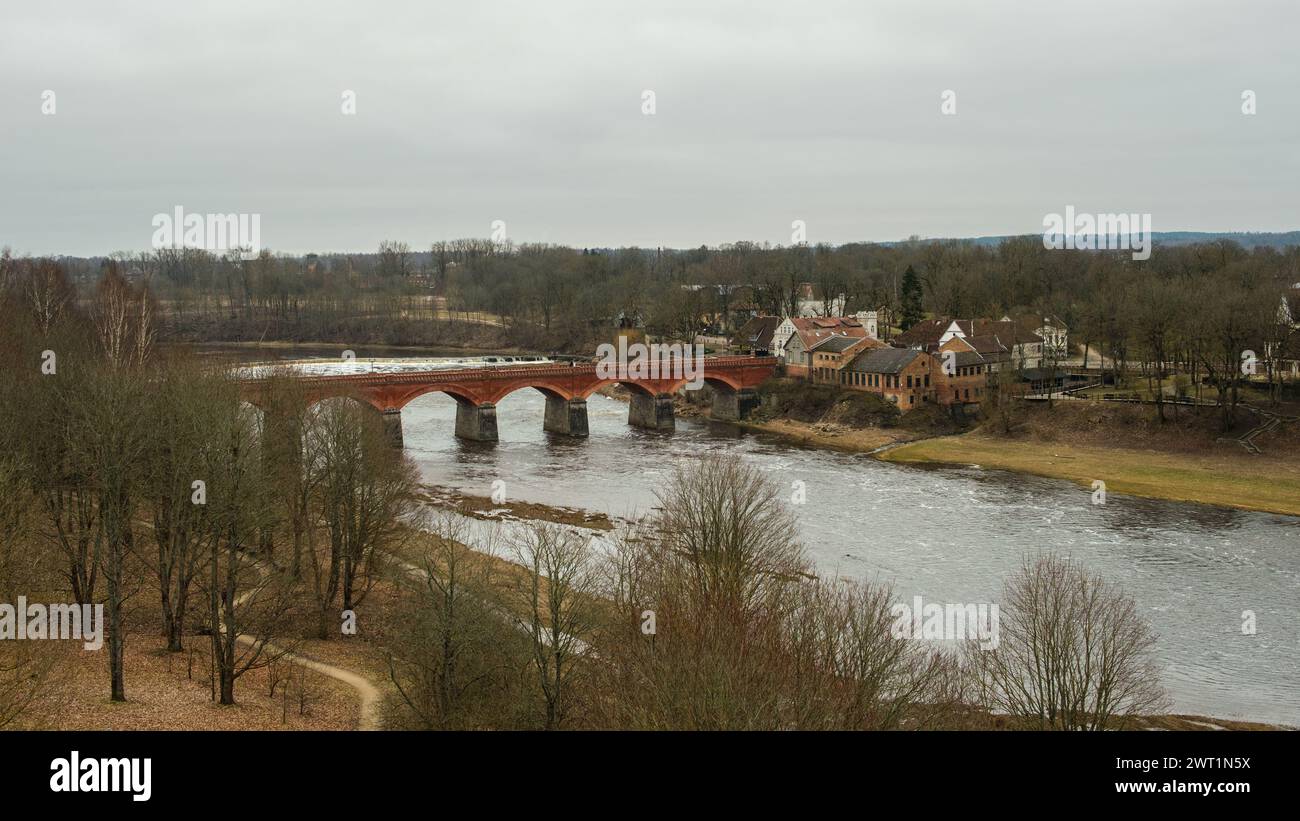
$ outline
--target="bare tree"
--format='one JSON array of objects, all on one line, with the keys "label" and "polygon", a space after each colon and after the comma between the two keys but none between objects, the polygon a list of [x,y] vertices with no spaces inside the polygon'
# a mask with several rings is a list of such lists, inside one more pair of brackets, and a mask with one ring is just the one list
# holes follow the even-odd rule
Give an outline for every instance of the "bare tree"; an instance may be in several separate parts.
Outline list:
[{"label": "bare tree", "polygon": [[154,297],[146,286],[134,287],[122,276],[115,261],[110,261],[104,275],[98,284],[91,312],[97,337],[104,356],[111,367],[139,366],[146,362],[152,353],[157,330]]},{"label": "bare tree", "polygon": [[[778,501],[772,481],[744,463],[704,460],[687,469],[660,498],[671,501],[658,519],[620,535],[608,564],[604,589],[613,611],[596,632],[597,663],[591,666],[599,696],[591,700],[599,726],[647,729],[885,729],[959,726],[965,714],[963,680],[955,657],[892,634],[891,591],[884,587],[811,577],[792,532],[793,514]],[[713,535],[714,548],[692,550],[681,547],[677,523],[710,520],[729,525],[689,525]],[[748,557],[743,561],[721,560],[726,553]],[[750,591],[746,596],[718,594],[738,589]],[[741,499],[758,499],[757,505],[734,504]]]},{"label": "bare tree", "polygon": [[331,611],[341,593],[343,610],[354,610],[373,585],[384,556],[410,533],[403,520],[416,508],[417,474],[412,462],[390,444],[378,415],[371,409],[348,399],[326,401],[309,438],[318,458],[320,476],[316,482],[320,514],[329,543],[323,557],[317,549],[309,550],[322,639],[328,637]]},{"label": "bare tree", "polygon": [[151,391],[153,399],[146,407],[150,435],[146,444],[146,468],[142,479],[157,560],[148,560],[158,579],[163,626],[169,651],[181,652],[191,589],[210,559],[209,541],[217,536],[203,524],[206,489],[205,455],[218,445],[209,438],[224,427],[218,415],[231,409],[229,403],[221,401],[231,389],[220,373],[204,369],[190,361],[166,362]]},{"label": "bare tree", "polygon": [[223,412],[217,415],[220,424],[204,454],[206,493],[202,525],[209,531],[206,586],[208,626],[215,668],[214,683],[221,704],[235,704],[235,681],[250,669],[267,665],[289,649],[270,642],[292,614],[295,599],[292,582],[287,573],[258,564],[251,549],[268,521],[274,520],[270,508],[272,500],[265,473],[254,411],[240,405],[236,391],[228,391],[222,398]]},{"label": "bare tree", "polygon": [[24,285],[24,293],[32,317],[41,336],[48,336],[56,324],[75,307],[76,294],[75,289],[69,281],[63,266],[52,260],[41,259],[29,264]]},{"label": "bare tree", "polygon": [[762,475],[737,460],[711,454],[694,467],[677,467],[667,488],[656,494],[661,511],[656,523],[658,535],[665,541],[670,554],[685,562],[690,576],[705,601],[747,609],[761,599],[769,583],[808,575],[808,568],[795,538],[795,524],[781,503],[779,489]]},{"label": "bare tree", "polygon": [[319,406],[313,405],[304,391],[301,381],[288,372],[274,371],[264,379],[264,409],[263,446],[272,483],[291,535],[292,545],[290,571],[295,580],[302,576],[303,555],[310,541],[310,531],[314,527],[313,510],[314,495],[322,475],[319,447],[322,437],[310,435],[319,423]]},{"label": "bare tree", "polygon": [[405,591],[388,657],[389,676],[398,690],[401,704],[419,726],[430,729],[506,728],[514,723],[514,707],[522,697],[519,672],[528,664],[528,643],[513,623],[495,590],[498,571],[490,550],[473,550],[465,544],[465,522],[451,513],[437,513],[427,522],[425,535],[415,543],[428,546],[428,552],[413,566],[398,566],[396,574]]},{"label": "bare tree", "polygon": [[1159,670],[1154,660],[1155,636],[1138,615],[1134,601],[1115,585],[1087,572],[1081,563],[1053,556],[1026,559],[1022,567],[1006,584],[998,647],[989,651],[972,647],[968,655],[980,681],[982,700],[992,709],[1040,729],[1079,730],[1123,729],[1135,717],[1168,710],[1168,696],[1159,683]]},{"label": "bare tree", "polygon": [[515,545],[518,560],[527,569],[526,612],[520,623],[531,641],[533,664],[545,703],[545,729],[557,729],[565,725],[575,707],[576,683],[590,648],[586,640],[595,622],[593,600],[596,578],[586,541],[575,532],[547,523],[539,523],[529,528],[521,544]]},{"label": "bare tree", "polygon": [[96,538],[102,540],[100,554],[101,570],[105,584],[111,694],[113,701],[125,701],[124,662],[125,632],[122,609],[126,599],[138,589],[140,580],[127,565],[134,548],[135,517],[142,493],[142,468],[146,452],[146,432],[135,417],[144,403],[147,387],[144,377],[137,371],[111,367],[103,370],[86,370],[79,377],[85,388],[77,392],[72,408],[71,447],[77,453],[76,462],[86,467],[98,520]]},{"label": "bare tree", "polygon": [[[11,602],[20,591],[28,590],[39,577],[38,557],[28,536],[30,532],[27,521],[32,499],[25,480],[25,471],[17,464],[21,457],[11,450],[0,453],[0,600]],[[23,713],[34,700],[44,692],[55,668],[57,649],[52,642],[0,641],[0,728],[5,727]]]},{"label": "bare tree", "polygon": [[379,256],[379,273],[381,277],[406,277],[409,273],[409,262],[410,250],[407,243],[388,240],[380,242],[378,250]]}]

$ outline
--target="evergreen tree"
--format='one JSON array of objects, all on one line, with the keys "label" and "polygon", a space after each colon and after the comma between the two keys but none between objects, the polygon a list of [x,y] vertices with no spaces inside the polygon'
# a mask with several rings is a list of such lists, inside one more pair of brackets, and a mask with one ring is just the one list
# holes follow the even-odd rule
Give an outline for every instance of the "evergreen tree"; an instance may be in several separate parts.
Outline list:
[{"label": "evergreen tree", "polygon": [[923,293],[919,278],[910,264],[906,270],[901,285],[901,307],[902,311],[901,324],[904,331],[908,330],[923,318],[922,301]]}]

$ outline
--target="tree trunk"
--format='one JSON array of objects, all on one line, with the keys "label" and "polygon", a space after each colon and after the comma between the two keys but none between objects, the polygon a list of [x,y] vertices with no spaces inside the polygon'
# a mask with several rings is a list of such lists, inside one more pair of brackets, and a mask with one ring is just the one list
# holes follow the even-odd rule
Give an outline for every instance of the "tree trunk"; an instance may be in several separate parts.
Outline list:
[{"label": "tree trunk", "polygon": [[[123,660],[124,642],[122,632],[120,580],[120,567],[111,570],[107,575],[109,623],[109,657],[111,688],[111,701],[118,702],[125,702]],[[120,557],[110,559],[111,565],[120,565]]]}]

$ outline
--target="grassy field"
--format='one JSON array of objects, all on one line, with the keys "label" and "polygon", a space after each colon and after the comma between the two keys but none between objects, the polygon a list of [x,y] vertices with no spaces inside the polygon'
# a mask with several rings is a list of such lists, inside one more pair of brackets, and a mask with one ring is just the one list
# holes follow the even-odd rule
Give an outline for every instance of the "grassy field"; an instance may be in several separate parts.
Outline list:
[{"label": "grassy field", "polygon": [[898,463],[976,464],[984,468],[1009,470],[1074,481],[1088,487],[1098,478],[1106,483],[1106,492],[1217,505],[1300,516],[1300,463],[1288,460],[1241,455],[1168,453],[1136,449],[996,438],[970,433],[964,436],[934,438],[907,444],[880,454],[881,459]]}]

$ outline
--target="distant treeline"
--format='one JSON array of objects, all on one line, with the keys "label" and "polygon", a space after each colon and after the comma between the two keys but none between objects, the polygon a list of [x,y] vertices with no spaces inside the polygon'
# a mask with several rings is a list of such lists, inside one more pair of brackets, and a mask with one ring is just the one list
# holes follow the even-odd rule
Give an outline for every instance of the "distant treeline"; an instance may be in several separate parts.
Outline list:
[{"label": "distant treeline", "polygon": [[84,300],[107,271],[115,271],[134,284],[146,283],[160,306],[162,338],[193,340],[273,340],[405,344],[490,344],[587,353],[617,327],[640,327],[659,337],[689,339],[701,331],[726,333],[751,313],[790,314],[809,289],[829,306],[843,294],[843,311],[882,310],[882,327],[906,327],[925,315],[969,318],[1038,313],[1060,317],[1069,327],[1071,344],[1087,346],[1118,362],[1181,363],[1213,376],[1237,367],[1244,351],[1256,351],[1264,368],[1270,356],[1295,355],[1293,326],[1281,319],[1281,304],[1300,295],[1300,247],[1246,249],[1234,241],[1156,247],[1149,261],[1134,261],[1128,252],[1048,250],[1039,237],[1018,237],[990,246],[968,241],[911,241],[895,245],[865,244],[772,247],[745,242],[689,250],[587,249],[469,239],[436,243],[420,253],[401,242],[383,242],[375,254],[282,255],[264,251],[252,261],[195,250],[165,250],[92,259],[35,260],[0,257],[0,278],[7,282],[43,268],[66,279]]},{"label": "distant treeline", "polygon": [[[1274,232],[1209,232],[1187,231],[1157,231],[1150,234],[1155,246],[1172,246],[1192,244],[1203,244],[1227,241],[1235,242],[1248,250],[1265,246],[1281,251],[1293,246],[1300,246],[1300,231]],[[998,245],[1010,239],[1017,238],[1015,234],[976,237],[961,240],[983,245]],[[884,243],[890,245],[900,243]],[[1028,235],[1017,235],[1023,237]]]}]

